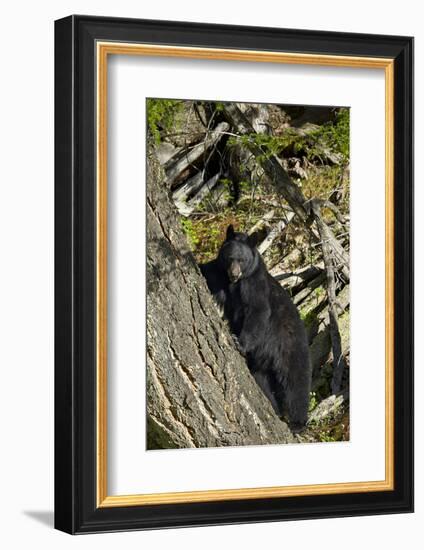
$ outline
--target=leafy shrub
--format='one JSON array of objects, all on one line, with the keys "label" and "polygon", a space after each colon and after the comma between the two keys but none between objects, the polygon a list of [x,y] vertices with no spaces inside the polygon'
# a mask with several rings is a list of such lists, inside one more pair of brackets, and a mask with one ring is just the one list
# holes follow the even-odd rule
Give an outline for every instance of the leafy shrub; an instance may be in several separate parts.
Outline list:
[{"label": "leafy shrub", "polygon": [[181,100],[160,99],[148,98],[146,107],[148,127],[153,138],[156,144],[161,143],[161,133],[160,129],[167,129],[172,127],[176,115],[183,107],[185,103]]}]

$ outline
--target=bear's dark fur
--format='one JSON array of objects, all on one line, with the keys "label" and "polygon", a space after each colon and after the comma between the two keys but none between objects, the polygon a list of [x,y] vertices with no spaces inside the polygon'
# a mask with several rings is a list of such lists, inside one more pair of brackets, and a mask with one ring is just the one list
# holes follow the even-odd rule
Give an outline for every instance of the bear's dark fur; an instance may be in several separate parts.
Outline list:
[{"label": "bear's dark fur", "polygon": [[235,232],[231,224],[227,230],[227,235],[216,260],[199,266],[206,280],[209,288],[218,304],[223,310],[232,332],[236,338],[241,352],[245,355],[248,366],[256,381],[271,402],[277,414],[281,416],[287,416],[293,430],[304,426],[307,420],[311,379],[311,371],[308,345],[305,329],[297,310],[289,295],[268,272],[256,246],[255,237]]}]

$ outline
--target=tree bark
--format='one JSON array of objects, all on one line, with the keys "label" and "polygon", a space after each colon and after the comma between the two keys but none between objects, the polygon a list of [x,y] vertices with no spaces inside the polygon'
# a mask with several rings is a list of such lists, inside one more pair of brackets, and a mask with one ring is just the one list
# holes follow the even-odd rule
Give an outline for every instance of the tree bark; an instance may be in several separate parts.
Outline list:
[{"label": "tree bark", "polygon": [[286,443],[295,441],[287,425],[276,416],[271,405],[252,377],[243,358],[236,349],[226,324],[220,317],[181,230],[177,213],[166,191],[163,174],[154,156],[150,155],[147,176],[147,402],[148,448],[175,448]]}]

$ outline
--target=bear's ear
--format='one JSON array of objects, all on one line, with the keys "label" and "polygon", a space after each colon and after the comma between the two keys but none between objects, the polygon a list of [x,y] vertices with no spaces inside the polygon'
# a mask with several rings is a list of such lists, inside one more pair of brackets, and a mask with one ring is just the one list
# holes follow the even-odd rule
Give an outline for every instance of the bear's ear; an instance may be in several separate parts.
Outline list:
[{"label": "bear's ear", "polygon": [[254,233],[248,236],[247,241],[249,245],[252,249],[256,247],[259,241],[259,234],[258,232],[254,232]]},{"label": "bear's ear", "polygon": [[234,228],[232,224],[230,224],[227,229],[226,234],[226,240],[228,241],[234,239],[235,233]]}]

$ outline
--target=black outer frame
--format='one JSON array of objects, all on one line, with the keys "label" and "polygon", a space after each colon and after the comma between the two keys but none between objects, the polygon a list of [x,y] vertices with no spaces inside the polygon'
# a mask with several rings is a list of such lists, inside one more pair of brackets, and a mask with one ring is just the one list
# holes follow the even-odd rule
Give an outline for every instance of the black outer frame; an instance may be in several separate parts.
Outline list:
[{"label": "black outer frame", "polygon": [[[409,512],[413,511],[413,38],[407,37],[250,27],[82,16],[71,16],[55,22],[55,527],[71,534],[140,529],[239,523]],[[164,505],[134,506],[96,509],[96,168],[95,44],[98,40],[177,45],[391,58],[395,60],[395,391],[395,491]]]}]

